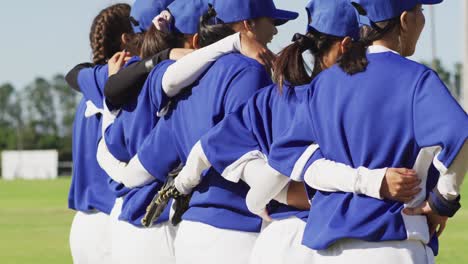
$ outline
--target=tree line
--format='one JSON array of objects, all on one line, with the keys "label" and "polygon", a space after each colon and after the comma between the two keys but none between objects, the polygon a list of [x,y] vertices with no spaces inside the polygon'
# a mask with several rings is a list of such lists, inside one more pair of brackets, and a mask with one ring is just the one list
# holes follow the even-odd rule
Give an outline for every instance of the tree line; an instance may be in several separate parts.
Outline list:
[{"label": "tree line", "polygon": [[[81,98],[81,94],[77,93],[68,86],[63,75],[59,74],[50,79],[41,78],[37,78],[26,87],[22,89],[18,89],[7,83],[0,86],[0,152],[4,150],[26,150],[49,149],[57,149],[59,153],[59,161],[71,161],[72,157],[71,153],[73,121],[77,104]],[[431,63],[424,63],[436,70],[441,78],[448,87],[456,99],[460,98],[462,82],[461,83],[462,64],[456,64],[454,73],[444,68],[440,60],[436,60]]]},{"label": "tree line", "polygon": [[56,75],[52,79],[36,78],[33,82],[22,89],[17,89],[8,83],[0,85],[0,152],[4,150],[26,150],[49,149],[57,149],[59,153],[59,161],[71,161],[72,130],[75,110],[81,96],[80,94],[72,90],[67,84],[63,75]]}]

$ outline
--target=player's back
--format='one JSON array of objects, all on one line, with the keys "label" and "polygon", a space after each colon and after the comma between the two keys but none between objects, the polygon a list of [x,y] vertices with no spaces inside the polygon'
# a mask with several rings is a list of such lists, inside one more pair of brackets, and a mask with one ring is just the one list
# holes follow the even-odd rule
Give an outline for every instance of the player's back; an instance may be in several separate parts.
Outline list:
[{"label": "player's back", "polygon": [[[423,182],[423,190],[410,204],[416,206],[425,200],[427,195],[438,176],[430,167],[435,154],[432,144],[423,143],[427,137],[422,135],[425,121],[432,118],[427,113],[428,88],[441,93],[449,93],[433,71],[422,65],[390,52],[382,53],[368,54],[369,64],[365,72],[349,76],[336,66],[318,76],[312,84],[315,88],[309,107],[315,138],[326,158],[349,165],[355,168],[361,166],[370,168],[395,167],[414,168]],[[429,242],[426,218],[422,216],[407,216],[401,213],[403,203],[375,199],[350,193],[337,193],[318,192],[314,198],[309,218],[312,223],[306,228],[305,244],[316,249],[324,249],[338,239],[351,237],[368,241],[378,241],[414,239]],[[447,109],[446,115],[453,111],[454,117],[466,123],[466,117],[460,116],[458,112]],[[326,224],[329,220],[338,223],[332,227]],[[441,133],[439,138],[448,138]]]},{"label": "player's back", "polygon": [[[224,56],[214,63],[191,89],[177,98],[178,100],[167,118],[175,138],[176,147],[184,163],[193,146],[205,133],[219,122],[228,114],[235,111],[249,99],[257,90],[270,84],[271,80],[263,67],[258,62],[236,53]],[[258,232],[261,225],[261,219],[250,213],[245,204],[245,196],[249,187],[243,182],[233,183],[223,179],[215,170],[210,169],[205,175],[200,185],[194,190],[189,209],[184,215],[183,219],[202,222],[221,228]]]}]

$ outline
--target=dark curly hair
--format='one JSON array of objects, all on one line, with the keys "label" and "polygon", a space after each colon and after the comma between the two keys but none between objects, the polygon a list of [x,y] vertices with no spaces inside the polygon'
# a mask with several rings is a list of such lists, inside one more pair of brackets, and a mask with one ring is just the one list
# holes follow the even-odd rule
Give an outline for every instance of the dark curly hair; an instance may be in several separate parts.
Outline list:
[{"label": "dark curly hair", "polygon": [[89,36],[90,40],[93,57],[93,63],[98,64],[105,64],[107,60],[111,58],[118,51],[122,50],[123,46],[121,39],[122,34],[130,34],[134,35],[130,20],[130,13],[131,7],[127,4],[116,4],[104,9],[94,18]]}]

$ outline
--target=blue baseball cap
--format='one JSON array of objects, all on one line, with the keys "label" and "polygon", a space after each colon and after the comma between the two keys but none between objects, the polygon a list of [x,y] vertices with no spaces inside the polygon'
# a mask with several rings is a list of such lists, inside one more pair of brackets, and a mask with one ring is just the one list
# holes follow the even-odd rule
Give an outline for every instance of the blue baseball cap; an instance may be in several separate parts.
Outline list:
[{"label": "blue baseball cap", "polygon": [[307,29],[307,31],[315,30],[322,33],[338,37],[344,37],[349,36],[355,40],[359,40],[360,32],[359,22],[357,10],[354,7],[349,0],[312,0],[307,4],[306,8],[309,18],[309,23]]},{"label": "blue baseball cap", "polygon": [[363,7],[367,14],[365,15],[373,22],[380,22],[388,20],[399,16],[405,11],[411,10],[418,4],[429,5],[438,4],[444,1],[442,0],[355,0],[353,1]]},{"label": "blue baseball cap", "polygon": [[167,7],[169,11],[173,17],[174,20],[173,29],[177,32],[184,34],[192,35],[197,33],[198,31],[200,19],[208,10],[209,4],[209,0],[176,0]]},{"label": "blue baseball cap", "polygon": [[297,18],[299,14],[295,12],[277,9],[273,1],[274,0],[210,0],[217,14],[217,19],[219,19],[225,23],[230,23],[263,17],[273,18],[275,21],[275,25],[279,26],[289,21]]},{"label": "blue baseball cap", "polygon": [[136,21],[132,21],[132,26],[135,33],[141,33],[146,31],[150,28],[152,24],[152,20],[163,11],[167,8],[167,6],[175,0],[136,0],[131,8],[131,12],[130,16]]}]

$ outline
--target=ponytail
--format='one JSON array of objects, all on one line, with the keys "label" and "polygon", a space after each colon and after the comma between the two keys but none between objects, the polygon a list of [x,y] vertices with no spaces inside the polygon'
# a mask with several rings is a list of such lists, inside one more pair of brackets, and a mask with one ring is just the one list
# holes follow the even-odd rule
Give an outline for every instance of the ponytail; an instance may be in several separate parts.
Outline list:
[{"label": "ponytail", "polygon": [[[368,63],[366,52],[367,48],[375,41],[381,39],[388,33],[392,31],[399,25],[400,21],[399,17],[394,18],[386,21],[376,23],[370,20],[370,26],[364,26],[361,30],[361,36],[360,40],[352,43],[348,51],[342,56],[338,62],[338,64],[342,69],[345,72],[351,75],[361,72],[365,71]],[[364,16],[368,15],[366,11],[360,4],[353,2],[352,4],[356,9],[360,15]]]},{"label": "ponytail", "polygon": [[338,66],[345,72],[350,75],[353,75],[357,73],[365,71],[367,67],[368,63],[367,55],[366,54],[367,48],[369,44],[365,42],[360,40],[361,41],[352,42],[350,47],[348,49],[337,62]]},{"label": "ponytail", "polygon": [[224,38],[236,33],[232,28],[230,24],[226,24],[221,20],[216,17],[217,15],[216,11],[212,5],[210,4],[207,12],[200,18],[200,22],[198,34],[198,43],[200,47],[204,47],[214,43]]},{"label": "ponytail", "polygon": [[[315,43],[310,43],[314,41],[308,36],[304,36],[300,34],[296,34],[293,40],[294,42],[281,51],[276,61],[273,78],[275,82],[279,84],[280,91],[282,91],[285,80],[286,80],[294,86],[304,84],[311,82],[312,78],[308,73],[308,69],[306,69],[306,65],[302,55],[308,48],[313,49],[315,48]],[[302,37],[297,37],[300,35]]]},{"label": "ponytail", "polygon": [[371,26],[364,26],[361,30],[361,39],[352,43],[349,49],[337,62],[340,67],[345,72],[351,75],[361,72],[365,71],[368,63],[366,52],[368,47],[375,41],[381,39],[388,33],[392,31],[400,22],[399,17],[397,17],[392,19],[382,22],[377,23],[371,22]]},{"label": "ponytail", "polygon": [[[335,42],[343,40],[341,38],[325,34],[312,30],[305,35],[295,34],[293,38],[293,43],[281,51],[276,61],[273,79],[277,84],[278,82],[279,90],[282,91],[285,81],[289,82],[293,86],[300,86],[311,82],[318,74],[324,70],[322,60],[323,55],[330,49]],[[304,51],[308,51],[314,56],[314,67],[310,76],[311,69],[308,69],[303,57]]]},{"label": "ponytail", "polygon": [[155,25],[152,25],[148,31],[146,32],[144,40],[142,44],[141,51],[141,58],[144,59],[148,58],[160,52],[170,48],[179,48],[183,47],[184,39],[184,35],[179,33],[169,32],[165,32],[157,29]]}]

